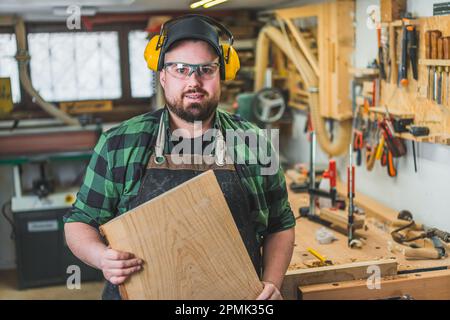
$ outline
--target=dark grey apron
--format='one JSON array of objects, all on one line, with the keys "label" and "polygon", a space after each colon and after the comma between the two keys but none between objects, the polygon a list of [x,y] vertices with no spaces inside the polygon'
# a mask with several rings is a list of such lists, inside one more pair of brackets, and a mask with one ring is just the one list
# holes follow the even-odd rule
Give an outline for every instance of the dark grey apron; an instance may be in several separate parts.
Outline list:
[{"label": "dark grey apron", "polygon": [[[161,114],[160,126],[155,147],[155,152],[150,158],[139,190],[137,196],[130,201],[130,210],[195,177],[205,171],[212,170],[215,174],[231,212],[240,234],[251,259],[258,276],[260,276],[262,267],[261,262],[261,249],[257,240],[257,236],[254,224],[250,212],[249,202],[239,177],[236,172],[235,166],[231,161],[227,160],[225,153],[225,145],[222,133],[217,129],[215,152],[215,156],[187,155],[182,156],[192,160],[186,163],[179,164],[179,157],[176,162],[174,160],[177,155],[163,154],[165,142],[165,130]],[[102,296],[104,300],[120,300],[119,287],[107,281]],[[196,162],[194,158],[198,158]]]}]

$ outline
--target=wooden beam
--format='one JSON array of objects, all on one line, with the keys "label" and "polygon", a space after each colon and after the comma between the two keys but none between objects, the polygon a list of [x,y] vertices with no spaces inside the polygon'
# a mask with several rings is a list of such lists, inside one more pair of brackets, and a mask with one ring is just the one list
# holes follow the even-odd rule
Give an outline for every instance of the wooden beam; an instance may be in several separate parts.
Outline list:
[{"label": "wooden beam", "polygon": [[[318,216],[322,219],[342,228],[345,230],[348,226],[348,215],[347,211],[341,210],[334,210],[331,208],[321,208]],[[363,228],[364,224],[364,218],[359,215],[354,215],[354,230]]]},{"label": "wooden beam", "polygon": [[293,23],[290,19],[282,19],[287,25],[297,43],[300,48],[317,76],[319,76],[319,69],[318,62],[316,58],[313,54],[311,50],[303,37],[298,29]]},{"label": "wooden beam", "polygon": [[368,289],[367,280],[360,280],[339,282],[328,284],[322,284],[306,286],[300,286],[299,289],[301,296],[304,300],[357,300],[380,299],[409,295],[414,299],[421,300],[426,300],[430,299],[437,300],[446,300],[450,299],[450,270],[445,270],[433,271],[384,277],[381,280],[379,289]]},{"label": "wooden beam", "polygon": [[297,7],[293,8],[281,9],[275,11],[276,14],[285,19],[300,18],[319,16],[321,12],[321,6],[320,4],[318,5],[310,5]]},{"label": "wooden beam", "polygon": [[287,272],[281,289],[284,299],[293,300],[298,299],[297,295],[298,287],[314,284],[319,284],[332,282],[356,280],[357,279],[365,279],[372,274],[367,273],[368,267],[374,265],[380,267],[382,277],[383,276],[391,276],[397,274],[397,261],[394,259],[387,259],[385,260],[381,260],[358,262],[353,263],[329,266],[304,269],[292,270]]}]

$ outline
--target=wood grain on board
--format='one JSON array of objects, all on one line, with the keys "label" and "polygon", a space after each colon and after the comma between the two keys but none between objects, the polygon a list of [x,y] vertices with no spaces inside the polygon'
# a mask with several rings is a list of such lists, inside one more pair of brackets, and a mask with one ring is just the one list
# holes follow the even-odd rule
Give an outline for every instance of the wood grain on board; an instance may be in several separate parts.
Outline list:
[{"label": "wood grain on board", "polygon": [[121,288],[123,299],[254,299],[262,292],[262,285],[259,280],[213,171],[208,171],[147,202],[101,226],[101,230],[113,249],[133,253],[144,260],[143,270],[129,278]]}]

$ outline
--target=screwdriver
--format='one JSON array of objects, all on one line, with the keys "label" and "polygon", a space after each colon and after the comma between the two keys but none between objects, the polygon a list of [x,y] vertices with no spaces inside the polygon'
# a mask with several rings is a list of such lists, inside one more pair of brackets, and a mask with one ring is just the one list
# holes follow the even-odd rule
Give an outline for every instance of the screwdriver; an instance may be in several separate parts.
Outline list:
[{"label": "screwdriver", "polygon": [[[437,94],[438,94],[437,98],[437,102],[438,104],[442,104],[442,77],[443,73],[442,72],[443,70],[441,66],[439,66],[437,67],[438,71],[438,87]],[[437,40],[437,58],[438,60],[442,60],[443,58],[443,38],[441,37],[440,36]]]},{"label": "screwdriver", "polygon": [[[433,30],[432,29],[430,39],[431,37],[431,59],[437,59],[438,57],[438,45],[437,43],[442,34],[439,30]],[[438,76],[437,72],[436,67],[433,67],[434,74],[433,87],[433,100],[436,101],[437,99],[438,90],[437,86],[438,82]]]},{"label": "screwdriver", "polygon": [[[430,31],[426,31],[425,36],[425,53],[426,59],[431,59],[431,36],[432,30],[428,30]],[[431,81],[432,83],[431,76],[431,71],[432,67],[431,66],[427,66],[428,71],[427,86],[427,98],[431,100],[432,98]]]},{"label": "screwdriver", "polygon": [[[444,37],[443,40],[443,51],[444,59],[449,60],[450,60],[450,37]],[[449,104],[449,66],[447,66],[445,67],[446,75],[446,81],[445,99],[444,104],[447,105]]]}]

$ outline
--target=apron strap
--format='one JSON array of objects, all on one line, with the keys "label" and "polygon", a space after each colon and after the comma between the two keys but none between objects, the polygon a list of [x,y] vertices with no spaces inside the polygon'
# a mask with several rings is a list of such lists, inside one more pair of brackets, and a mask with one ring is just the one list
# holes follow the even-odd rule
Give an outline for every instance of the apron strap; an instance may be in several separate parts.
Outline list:
[{"label": "apron strap", "polygon": [[[156,164],[161,164],[165,162],[164,152],[165,142],[166,130],[164,122],[164,113],[162,113],[160,119],[157,138],[155,145],[155,156],[154,160]],[[219,166],[224,166],[226,163],[225,158],[226,160],[226,147],[225,140],[220,128],[217,128],[215,139],[215,163]]]}]

